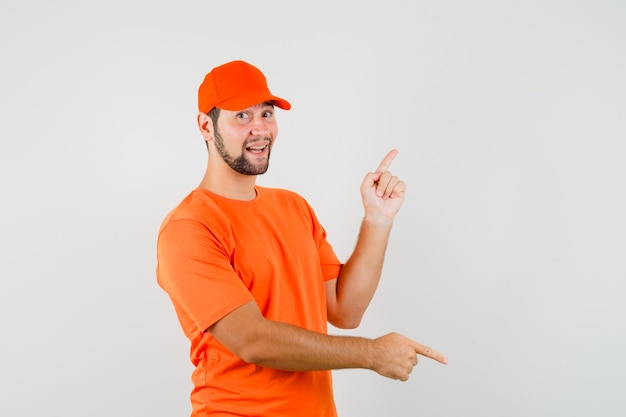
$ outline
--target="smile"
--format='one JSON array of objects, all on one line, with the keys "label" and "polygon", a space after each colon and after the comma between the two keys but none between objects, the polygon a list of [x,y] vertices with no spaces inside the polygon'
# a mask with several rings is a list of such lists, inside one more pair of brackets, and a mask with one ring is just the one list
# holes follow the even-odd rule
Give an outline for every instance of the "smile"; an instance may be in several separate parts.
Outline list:
[{"label": "smile", "polygon": [[246,150],[253,153],[262,153],[268,146],[268,144],[263,144],[265,145],[258,145],[250,146],[246,147]]}]

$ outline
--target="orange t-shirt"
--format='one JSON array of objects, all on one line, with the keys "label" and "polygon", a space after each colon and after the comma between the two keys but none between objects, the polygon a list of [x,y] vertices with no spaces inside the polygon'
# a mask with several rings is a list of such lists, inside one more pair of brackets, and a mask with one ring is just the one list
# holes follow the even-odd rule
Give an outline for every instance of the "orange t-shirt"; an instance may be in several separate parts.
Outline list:
[{"label": "orange t-shirt", "polygon": [[159,232],[157,248],[157,279],[172,301],[184,333],[191,341],[191,361],[196,367],[192,377],[194,388],[191,394],[193,417],[208,416],[267,416],[336,417],[330,371],[288,372],[246,363],[230,352],[205,330],[232,310],[254,299],[267,319],[284,322],[320,333],[327,333],[325,281],[338,277],[341,265],[312,209],[301,195],[285,190],[256,187],[257,197],[250,201],[229,200],[206,190],[195,189],[164,219]]}]

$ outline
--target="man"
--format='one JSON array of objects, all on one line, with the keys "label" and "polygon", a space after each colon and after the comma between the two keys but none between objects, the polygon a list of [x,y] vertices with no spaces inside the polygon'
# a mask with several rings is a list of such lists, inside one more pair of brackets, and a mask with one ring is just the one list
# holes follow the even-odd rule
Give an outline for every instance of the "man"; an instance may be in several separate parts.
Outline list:
[{"label": "man", "polygon": [[192,416],[269,416],[328,417],[337,416],[332,392],[331,369],[366,368],[393,379],[407,380],[420,354],[447,364],[447,359],[440,353],[396,333],[374,339],[327,335],[327,321],[339,328],[356,328],[376,290],[382,269],[384,255],[393,220],[404,199],[405,184],[387,170],[398,151],[390,151],[375,171],[366,175],[361,186],[364,215],[355,251],[344,264],[339,261],[312,209],[302,197],[290,191],[256,186],[256,176],[267,171],[271,151],[278,133],[274,107],[290,110],[289,102],[270,93],[265,77],[259,69],[243,61],[233,61],[217,67],[207,74],[199,88],[197,124],[208,148],[208,162],[202,182],[164,220],[160,229],[157,248],[157,279],[172,301],[184,332],[191,342],[191,361],[196,367],[192,377]]}]

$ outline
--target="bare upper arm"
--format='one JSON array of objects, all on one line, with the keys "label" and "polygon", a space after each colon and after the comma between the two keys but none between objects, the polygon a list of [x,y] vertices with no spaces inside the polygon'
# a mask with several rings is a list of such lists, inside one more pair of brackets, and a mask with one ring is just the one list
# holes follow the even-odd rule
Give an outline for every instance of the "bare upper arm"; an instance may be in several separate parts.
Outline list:
[{"label": "bare upper arm", "polygon": [[260,326],[265,320],[255,301],[250,301],[233,310],[207,329],[205,330],[211,333],[219,342],[236,355],[240,357],[243,348],[250,344],[251,340],[256,338],[256,333]]},{"label": "bare upper arm", "polygon": [[337,285],[338,279],[337,278],[325,281],[326,302],[328,322],[332,324],[337,327],[341,327],[337,324],[339,324],[340,314],[338,310],[337,295]]},{"label": "bare upper arm", "polygon": [[326,295],[327,319],[329,323],[338,328],[347,329],[353,329],[359,326],[362,315],[358,312],[359,310],[346,303],[346,299],[340,299],[338,295],[338,282],[339,278],[329,280],[325,282]]}]

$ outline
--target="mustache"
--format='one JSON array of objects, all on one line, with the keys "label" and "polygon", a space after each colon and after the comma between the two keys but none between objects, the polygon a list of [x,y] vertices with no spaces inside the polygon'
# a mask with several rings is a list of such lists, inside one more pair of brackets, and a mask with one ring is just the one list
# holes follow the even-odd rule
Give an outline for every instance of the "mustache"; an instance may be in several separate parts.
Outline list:
[{"label": "mustache", "polygon": [[270,145],[274,142],[273,141],[270,137],[262,137],[264,138],[259,138],[250,140],[245,142],[243,146],[245,147],[254,146],[255,144],[268,142]]}]

